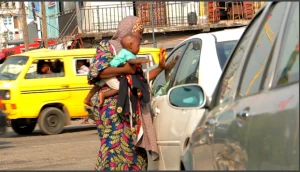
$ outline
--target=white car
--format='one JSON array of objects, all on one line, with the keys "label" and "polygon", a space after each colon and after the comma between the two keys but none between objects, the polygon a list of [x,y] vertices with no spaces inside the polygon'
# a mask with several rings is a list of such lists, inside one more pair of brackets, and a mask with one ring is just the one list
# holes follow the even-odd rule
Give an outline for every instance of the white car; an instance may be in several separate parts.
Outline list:
[{"label": "white car", "polygon": [[169,55],[166,62],[171,67],[158,75],[152,83],[152,100],[151,104],[153,116],[153,120],[159,149],[159,161],[153,161],[149,159],[148,170],[180,170],[180,158],[181,154],[185,149],[192,133],[205,112],[205,110],[198,108],[180,108],[176,107],[176,103],[193,103],[193,97],[190,99],[180,99],[180,94],[175,94],[176,100],[170,103],[170,91],[175,87],[182,84],[197,83],[202,87],[207,97],[208,102],[212,95],[220,76],[224,65],[231,52],[245,29],[244,27],[241,28],[231,29],[215,32],[198,34],[191,37],[178,44]]}]

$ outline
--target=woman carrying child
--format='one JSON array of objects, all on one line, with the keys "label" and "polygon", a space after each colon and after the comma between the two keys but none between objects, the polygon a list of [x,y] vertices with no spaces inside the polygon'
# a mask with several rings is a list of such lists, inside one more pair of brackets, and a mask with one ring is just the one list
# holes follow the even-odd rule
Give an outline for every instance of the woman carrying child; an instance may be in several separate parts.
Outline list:
[{"label": "woman carrying child", "polygon": [[[111,92],[112,89],[118,90],[120,85],[108,84],[109,80],[115,78],[120,79],[120,76],[130,74],[135,74],[138,69],[135,65],[131,65],[127,63],[122,67],[114,67],[110,66],[110,62],[120,51],[123,47],[120,40],[126,35],[131,34],[141,40],[144,29],[139,18],[134,16],[128,16],[122,20],[119,24],[117,31],[110,41],[102,40],[100,43],[95,56],[91,64],[88,76],[89,83],[95,85],[87,97],[85,103],[91,105],[90,98],[99,90],[105,94],[105,99],[102,106],[94,105],[96,109],[97,114],[95,118],[101,143],[96,166],[96,170],[147,170],[147,162],[148,164],[146,149],[154,154],[157,154],[157,145],[153,127],[149,111],[144,109],[146,118],[143,118],[144,135],[140,142],[136,144],[135,133],[132,129],[131,123],[128,115],[121,115],[116,111],[117,101],[119,99],[123,99],[123,97],[118,97],[115,92]],[[151,80],[157,76],[165,67],[165,50],[161,49],[159,66],[153,70],[149,72],[149,80]],[[105,81],[104,85],[99,83]]]}]

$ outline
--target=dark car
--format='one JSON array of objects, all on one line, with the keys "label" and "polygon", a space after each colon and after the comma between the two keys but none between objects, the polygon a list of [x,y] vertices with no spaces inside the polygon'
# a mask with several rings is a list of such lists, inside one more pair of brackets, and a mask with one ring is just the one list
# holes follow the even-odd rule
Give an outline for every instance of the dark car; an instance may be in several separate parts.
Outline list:
[{"label": "dark car", "polygon": [[178,107],[204,108],[207,112],[194,131],[181,157],[181,166],[183,170],[299,170],[299,2],[282,1],[266,3],[251,21],[227,62],[211,100],[203,101],[206,97],[201,87],[196,84],[183,85],[177,88],[183,91],[193,92],[198,96],[199,104],[183,104]]},{"label": "dark car", "polygon": [[0,96],[0,135],[2,135],[6,132],[7,124],[7,120],[6,113],[5,115],[2,111],[5,106],[3,105],[1,100],[2,100]]},{"label": "dark car", "polygon": [[7,123],[7,119],[5,114],[1,111],[0,112],[0,135],[4,134],[6,131]]}]

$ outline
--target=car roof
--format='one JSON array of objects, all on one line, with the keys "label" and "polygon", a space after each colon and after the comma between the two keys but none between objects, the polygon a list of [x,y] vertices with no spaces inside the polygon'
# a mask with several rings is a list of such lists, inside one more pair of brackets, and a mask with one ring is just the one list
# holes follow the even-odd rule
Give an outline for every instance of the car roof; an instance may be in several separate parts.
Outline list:
[{"label": "car roof", "polygon": [[55,50],[42,48],[42,49],[33,50],[11,56],[11,57],[18,56],[28,56],[32,58],[47,57],[52,57],[56,56],[57,57],[73,55],[79,56],[81,55],[94,54],[95,52],[95,48],[84,48],[80,49],[66,50]]},{"label": "car roof", "polygon": [[[74,56],[74,55],[78,56],[91,55],[89,54],[94,55],[96,52],[96,48],[86,48],[67,50],[59,50],[47,49],[43,48],[41,49],[33,50],[25,52],[20,54],[16,54],[9,57],[20,56],[28,56],[32,58],[49,57],[55,57],[70,56]],[[141,47],[140,52],[155,52],[159,51],[159,48]],[[42,56],[41,54],[42,52]]]},{"label": "car roof", "polygon": [[246,27],[240,27],[242,28],[231,29],[227,29],[223,31],[216,32],[210,33],[213,34],[216,38],[218,43],[219,42],[234,40],[239,40],[245,30]]},{"label": "car roof", "polygon": [[243,33],[246,27],[238,27],[240,28],[227,29],[220,31],[206,33],[202,33],[194,35],[188,38],[180,43],[181,45],[181,43],[191,39],[198,38],[203,40],[207,39],[208,36],[215,36],[217,40],[217,42],[230,41],[235,40],[239,40]]}]

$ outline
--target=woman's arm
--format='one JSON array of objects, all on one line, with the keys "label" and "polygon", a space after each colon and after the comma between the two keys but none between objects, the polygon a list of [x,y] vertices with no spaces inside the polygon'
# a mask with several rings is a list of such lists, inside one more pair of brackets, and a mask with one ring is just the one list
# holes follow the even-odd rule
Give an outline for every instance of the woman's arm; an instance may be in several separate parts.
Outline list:
[{"label": "woman's arm", "polygon": [[154,79],[160,72],[164,70],[164,69],[158,66],[158,67],[154,69],[149,72],[149,79],[150,81]]},{"label": "woman's arm", "polygon": [[100,71],[98,76],[102,79],[106,79],[122,75],[127,74],[134,74],[136,70],[136,66],[135,65],[131,65],[127,63],[123,66],[125,67],[108,67],[101,71]]}]

